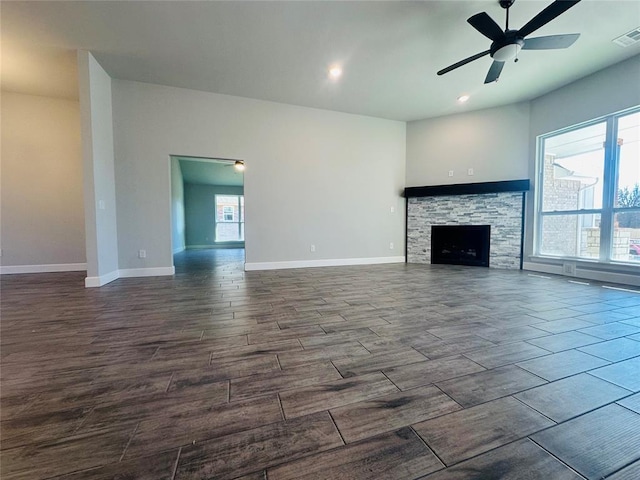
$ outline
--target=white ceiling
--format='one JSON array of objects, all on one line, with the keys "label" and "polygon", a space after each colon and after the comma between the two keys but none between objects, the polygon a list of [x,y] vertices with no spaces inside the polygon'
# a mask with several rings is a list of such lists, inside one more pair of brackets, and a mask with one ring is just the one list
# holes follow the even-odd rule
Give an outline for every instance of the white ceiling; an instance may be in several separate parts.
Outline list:
[{"label": "white ceiling", "polygon": [[[112,77],[220,93],[399,120],[413,120],[531,99],[596,71],[640,53],[640,42],[624,49],[611,41],[640,25],[640,0],[584,0],[530,36],[580,32],[582,36],[567,50],[521,52],[519,63],[506,65],[498,83],[483,85],[484,78],[492,60],[487,56],[439,78],[436,71],[466,57],[489,48],[489,41],[465,22],[468,17],[484,10],[503,27],[504,11],[495,0],[438,1],[289,1],[105,1],[1,2],[2,86],[4,90],[77,99],[75,49],[89,49]],[[551,2],[547,0],[517,0],[510,12],[510,28],[519,28]],[[326,74],[330,64],[343,64],[344,76],[337,82],[329,81]],[[454,101],[462,93],[473,95],[464,107]]]}]

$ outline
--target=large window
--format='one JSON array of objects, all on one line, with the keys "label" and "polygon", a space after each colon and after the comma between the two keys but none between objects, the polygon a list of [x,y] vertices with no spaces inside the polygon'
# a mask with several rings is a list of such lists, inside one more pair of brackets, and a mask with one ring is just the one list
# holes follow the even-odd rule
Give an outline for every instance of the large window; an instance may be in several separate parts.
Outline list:
[{"label": "large window", "polygon": [[593,260],[604,262],[640,263],[640,109],[624,112],[585,125],[542,136],[539,142],[538,181],[539,189],[537,209],[536,236],[536,253],[540,255]]},{"label": "large window", "polygon": [[215,219],[216,223],[215,228],[215,242],[233,242],[244,241],[244,197],[241,195],[215,195],[216,212]]}]

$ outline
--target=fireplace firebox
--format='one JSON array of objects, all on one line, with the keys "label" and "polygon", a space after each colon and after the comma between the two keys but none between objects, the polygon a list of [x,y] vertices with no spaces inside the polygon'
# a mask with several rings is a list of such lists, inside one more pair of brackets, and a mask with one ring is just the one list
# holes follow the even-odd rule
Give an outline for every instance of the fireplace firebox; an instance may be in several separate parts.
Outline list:
[{"label": "fireplace firebox", "polygon": [[446,264],[489,267],[490,241],[491,225],[433,225],[431,231],[431,264]]}]

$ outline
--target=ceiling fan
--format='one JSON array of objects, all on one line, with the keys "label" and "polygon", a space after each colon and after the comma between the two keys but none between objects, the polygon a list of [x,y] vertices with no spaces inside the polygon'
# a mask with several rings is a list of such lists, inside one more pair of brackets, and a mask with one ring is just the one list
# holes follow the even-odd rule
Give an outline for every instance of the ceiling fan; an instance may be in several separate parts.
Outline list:
[{"label": "ceiling fan", "polygon": [[466,21],[478,31],[492,41],[490,49],[479,53],[451,65],[437,72],[437,75],[442,75],[489,54],[492,58],[493,62],[485,79],[485,84],[497,81],[506,61],[513,59],[517,62],[517,55],[520,50],[540,50],[569,48],[581,34],[569,34],[545,36],[530,38],[525,38],[536,30],[547,24],[579,2],[581,0],[556,0],[540,12],[521,28],[517,30],[509,30],[509,9],[516,0],[499,0],[500,6],[506,10],[506,26],[504,32],[500,27],[485,11],[472,16]]}]

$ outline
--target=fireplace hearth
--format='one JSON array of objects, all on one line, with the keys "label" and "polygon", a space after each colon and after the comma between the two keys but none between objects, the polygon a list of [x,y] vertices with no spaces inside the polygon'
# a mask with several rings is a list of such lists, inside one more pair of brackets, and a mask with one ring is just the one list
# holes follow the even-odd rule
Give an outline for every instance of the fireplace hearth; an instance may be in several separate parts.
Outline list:
[{"label": "fireplace hearth", "polygon": [[491,225],[432,225],[431,230],[431,264],[444,264],[489,267]]}]

